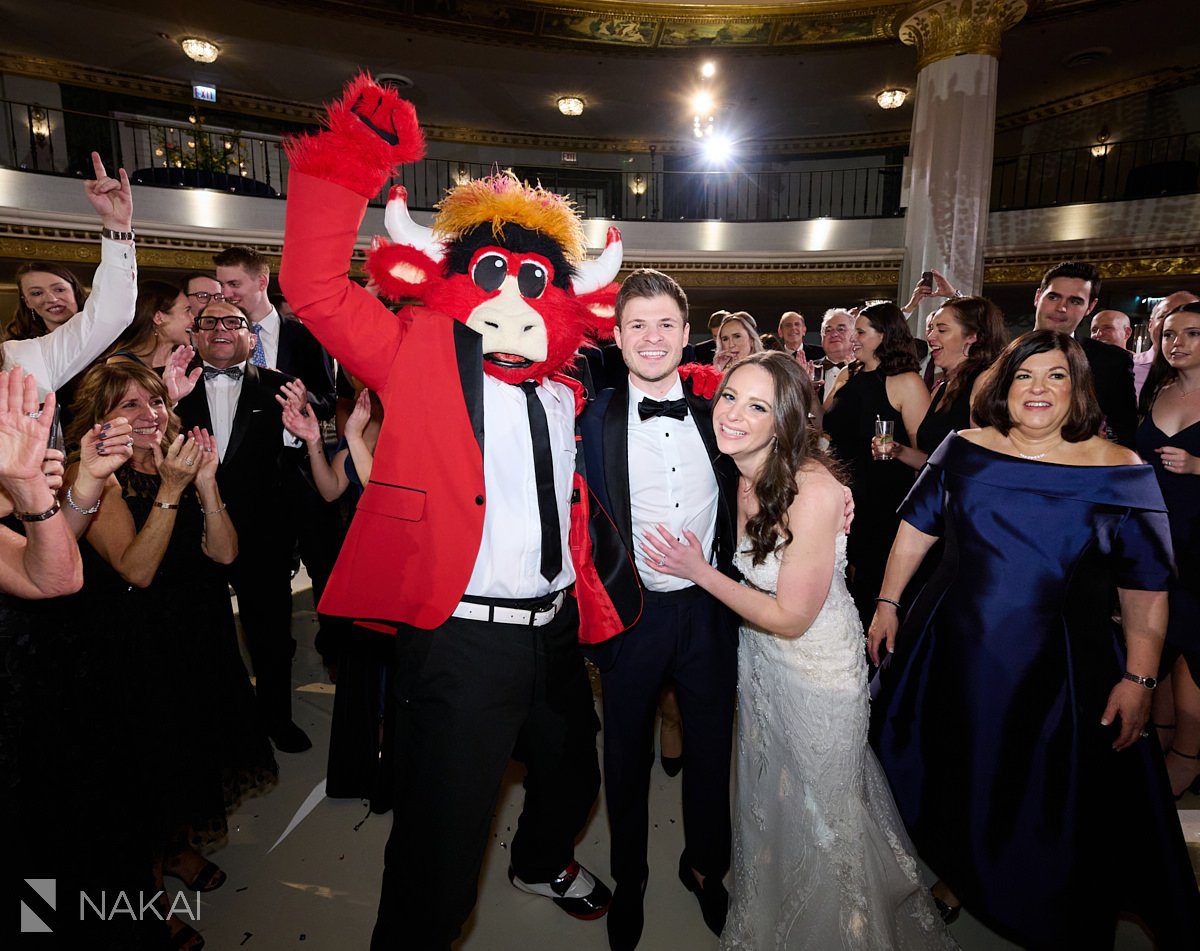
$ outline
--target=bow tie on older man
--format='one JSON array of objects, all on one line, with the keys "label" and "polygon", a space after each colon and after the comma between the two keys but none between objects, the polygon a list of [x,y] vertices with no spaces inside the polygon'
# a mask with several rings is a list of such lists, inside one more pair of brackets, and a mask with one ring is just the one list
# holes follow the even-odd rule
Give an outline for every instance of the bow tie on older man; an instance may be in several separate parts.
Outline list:
[{"label": "bow tie on older man", "polygon": [[244,372],[241,366],[233,366],[225,368],[220,368],[209,366],[205,366],[203,372],[204,380],[211,380],[223,376],[229,377],[236,381],[241,379],[244,374]]},{"label": "bow tie on older man", "polygon": [[666,416],[679,420],[685,419],[688,413],[686,400],[682,398],[673,400],[659,401],[648,398],[642,398],[638,404],[638,414],[641,421],[660,416]]}]

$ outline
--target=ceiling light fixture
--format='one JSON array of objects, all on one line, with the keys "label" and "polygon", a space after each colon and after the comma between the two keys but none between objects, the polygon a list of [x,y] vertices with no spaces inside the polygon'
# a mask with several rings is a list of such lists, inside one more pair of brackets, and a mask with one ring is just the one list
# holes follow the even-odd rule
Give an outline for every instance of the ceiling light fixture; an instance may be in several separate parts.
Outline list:
[{"label": "ceiling light fixture", "polygon": [[557,99],[557,107],[562,115],[572,117],[577,117],[583,113],[585,104],[582,98],[574,96],[564,96]]},{"label": "ceiling light fixture", "polygon": [[208,40],[193,37],[189,37],[182,40],[180,45],[184,53],[193,61],[206,64],[215,62],[220,54],[220,46]]},{"label": "ceiling light fixture", "polygon": [[887,110],[898,108],[903,105],[908,96],[908,89],[893,88],[891,89],[886,89],[878,93],[875,98],[880,108]]},{"label": "ceiling light fixture", "polygon": [[717,165],[726,163],[732,156],[734,151],[733,142],[727,137],[723,135],[716,135],[709,138],[703,145],[705,159],[711,164]]},{"label": "ceiling light fixture", "polygon": [[706,61],[701,67],[700,73],[703,78],[711,78],[715,75],[716,69],[716,64],[712,61]]},{"label": "ceiling light fixture", "polygon": [[714,103],[711,94],[706,91],[702,90],[694,94],[692,102],[693,108],[693,113],[698,116],[708,116],[712,115]]}]

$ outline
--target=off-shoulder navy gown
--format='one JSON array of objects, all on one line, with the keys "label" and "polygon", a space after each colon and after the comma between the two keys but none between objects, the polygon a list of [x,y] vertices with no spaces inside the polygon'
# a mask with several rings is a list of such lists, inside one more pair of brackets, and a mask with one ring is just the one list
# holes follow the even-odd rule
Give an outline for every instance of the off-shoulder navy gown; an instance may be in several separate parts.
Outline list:
[{"label": "off-shoulder navy gown", "polygon": [[1118,913],[1132,911],[1148,923],[1160,948],[1194,948],[1200,931],[1200,901],[1157,742],[1152,736],[1119,753],[1110,749],[1117,730],[1099,725],[1108,695],[1125,670],[1119,630],[1111,620],[1113,587],[1166,591],[1172,570],[1170,537],[1161,493],[1150,466],[1077,467],[1026,461],[984,449],[953,433],[934,452],[900,512],[917,530],[945,538],[943,558],[903,624],[873,712],[871,736],[918,852],[980,921],[1024,947],[1111,947]]}]

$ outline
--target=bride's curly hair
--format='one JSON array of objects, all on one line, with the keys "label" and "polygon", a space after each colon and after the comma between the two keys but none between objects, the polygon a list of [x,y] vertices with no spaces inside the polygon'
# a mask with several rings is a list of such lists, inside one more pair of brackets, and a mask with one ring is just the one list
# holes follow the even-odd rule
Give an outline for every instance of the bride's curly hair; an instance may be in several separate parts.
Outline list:
[{"label": "bride's curly hair", "polygon": [[745,528],[753,563],[758,565],[781,544],[785,546],[794,538],[788,524],[788,510],[797,493],[797,474],[810,460],[823,464],[842,482],[841,474],[819,446],[819,431],[810,422],[818,402],[810,377],[789,354],[769,351],[751,354],[733,366],[726,374],[714,400],[714,406],[719,404],[729,383],[741,368],[754,364],[768,373],[772,380],[774,437],[773,446],[754,484],[759,510],[747,523]]}]

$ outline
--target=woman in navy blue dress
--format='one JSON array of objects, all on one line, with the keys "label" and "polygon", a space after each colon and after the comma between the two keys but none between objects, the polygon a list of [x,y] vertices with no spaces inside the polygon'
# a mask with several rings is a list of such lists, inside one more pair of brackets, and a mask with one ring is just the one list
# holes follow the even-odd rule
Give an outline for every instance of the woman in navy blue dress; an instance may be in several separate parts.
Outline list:
[{"label": "woman in navy blue dress", "polygon": [[[962,903],[982,923],[1025,947],[1111,947],[1119,913],[1134,912],[1147,924],[1160,948],[1193,948],[1200,929],[1200,901],[1157,743],[1145,730],[1162,645],[1172,560],[1165,506],[1152,470],[1130,452],[1096,436],[1100,421],[1083,350],[1066,336],[1043,330],[1025,335],[1006,348],[978,392],[973,415],[985,428],[950,435],[934,454],[906,501],[868,641],[877,660],[883,643],[894,653],[873,712],[871,737],[919,854],[942,879],[946,904]],[[945,538],[944,556],[897,635],[896,600],[936,538]],[[1119,592],[1125,638],[1111,620],[1113,587]]]},{"label": "woman in navy blue dress", "polygon": [[1178,573],[1170,588],[1169,619],[1161,669],[1162,677],[1171,679],[1156,694],[1153,719],[1167,752],[1166,763],[1173,791],[1179,799],[1185,792],[1200,793],[1200,302],[1182,305],[1165,318],[1160,334],[1161,343],[1141,394],[1141,422],[1135,439],[1139,454],[1154,467],[1166,503]]}]

